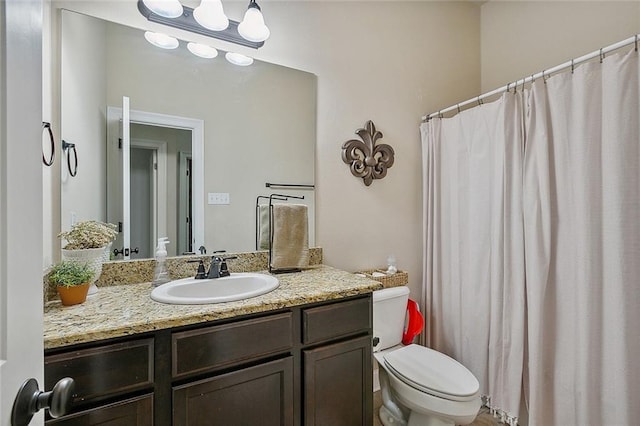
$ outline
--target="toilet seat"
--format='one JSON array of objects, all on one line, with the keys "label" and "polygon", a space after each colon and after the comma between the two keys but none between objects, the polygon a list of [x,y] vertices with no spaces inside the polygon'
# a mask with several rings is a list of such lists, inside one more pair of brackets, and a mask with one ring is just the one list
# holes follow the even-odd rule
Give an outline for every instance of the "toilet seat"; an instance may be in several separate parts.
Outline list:
[{"label": "toilet seat", "polygon": [[422,346],[413,344],[383,354],[384,363],[388,370],[403,382],[417,390],[442,398],[455,401],[468,401],[478,397],[479,389],[479,383],[473,374],[460,363],[444,354]]}]

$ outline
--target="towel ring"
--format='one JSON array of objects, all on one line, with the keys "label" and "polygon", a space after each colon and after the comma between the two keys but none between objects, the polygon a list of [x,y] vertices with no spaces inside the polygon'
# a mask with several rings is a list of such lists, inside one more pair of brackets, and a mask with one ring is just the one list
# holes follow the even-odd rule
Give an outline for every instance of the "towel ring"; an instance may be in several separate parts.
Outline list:
[{"label": "towel ring", "polygon": [[51,159],[47,160],[43,150],[42,158],[44,165],[49,167],[53,165],[55,157],[55,142],[53,133],[51,128],[51,124],[48,122],[42,122],[42,128],[44,132],[45,128],[48,132],[50,142],[51,152],[50,158]]},{"label": "towel ring", "polygon": [[[63,140],[62,143],[62,147],[63,151],[66,151],[67,157],[67,163],[69,174],[73,177],[77,176],[78,161],[77,152],[75,144],[67,142]],[[71,151],[73,151],[74,160],[74,164],[72,168],[71,161]]]}]

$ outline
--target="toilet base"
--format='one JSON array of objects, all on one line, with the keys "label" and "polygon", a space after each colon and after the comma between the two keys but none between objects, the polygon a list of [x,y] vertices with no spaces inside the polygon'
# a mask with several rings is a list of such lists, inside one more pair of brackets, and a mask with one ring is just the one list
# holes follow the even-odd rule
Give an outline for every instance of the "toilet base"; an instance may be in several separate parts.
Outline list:
[{"label": "toilet base", "polygon": [[412,411],[409,418],[408,426],[455,426],[455,421],[447,421],[441,418],[431,415],[422,414],[415,411]]},{"label": "toilet base", "polygon": [[383,405],[379,408],[379,418],[381,422],[384,426],[407,426],[407,422],[403,419],[399,418],[395,416]]}]

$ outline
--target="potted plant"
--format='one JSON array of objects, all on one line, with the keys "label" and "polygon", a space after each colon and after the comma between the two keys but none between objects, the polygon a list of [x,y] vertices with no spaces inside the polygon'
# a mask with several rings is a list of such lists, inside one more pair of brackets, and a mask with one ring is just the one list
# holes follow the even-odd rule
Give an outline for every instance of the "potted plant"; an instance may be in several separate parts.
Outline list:
[{"label": "potted plant", "polygon": [[83,303],[86,299],[89,287],[95,274],[92,268],[87,264],[80,263],[73,261],[62,261],[52,267],[47,280],[53,285],[55,285],[63,305],[68,306]]},{"label": "potted plant", "polygon": [[111,244],[117,235],[116,225],[113,224],[90,220],[78,222],[72,226],[70,230],[59,234],[59,238],[66,240],[66,244],[62,250],[62,259],[65,260],[88,264],[95,274],[91,282],[91,286],[88,294],[91,295],[97,292],[97,288],[95,284],[101,273],[102,269],[102,264],[109,259],[110,249]]}]

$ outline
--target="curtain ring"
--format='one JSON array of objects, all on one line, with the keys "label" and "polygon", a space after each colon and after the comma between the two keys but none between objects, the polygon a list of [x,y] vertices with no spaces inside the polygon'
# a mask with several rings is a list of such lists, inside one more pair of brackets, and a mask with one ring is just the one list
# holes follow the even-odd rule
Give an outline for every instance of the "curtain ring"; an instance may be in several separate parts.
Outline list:
[{"label": "curtain ring", "polygon": [[438,118],[441,119],[443,118],[443,115],[441,111],[438,111]]},{"label": "curtain ring", "polygon": [[603,58],[604,60],[605,56],[603,52],[603,48],[600,48],[600,63],[603,63]]},{"label": "curtain ring", "polygon": [[[63,151],[66,151],[67,157],[67,163],[69,174],[73,177],[77,176],[78,160],[77,152],[75,144],[67,142],[63,140],[62,143],[62,147]],[[71,151],[73,151],[74,161],[74,166],[71,165]]]},{"label": "curtain ring", "polygon": [[548,77],[546,76],[545,75],[546,70],[544,70],[543,69],[542,74],[543,83],[546,84],[547,80]]},{"label": "curtain ring", "polygon": [[573,58],[571,61],[571,73],[573,74],[575,69],[574,62]]},{"label": "curtain ring", "polygon": [[48,122],[42,122],[42,126],[43,132],[45,128],[48,132],[49,137],[50,141],[51,151],[50,159],[48,160],[45,158],[44,151],[42,155],[43,164],[49,167],[53,165],[55,157],[55,142],[53,133],[51,128],[51,124]]},{"label": "curtain ring", "polygon": [[460,111],[460,106],[461,105],[457,104],[457,112],[458,114],[462,111]]},{"label": "curtain ring", "polygon": [[479,95],[477,99],[478,106],[482,106],[483,105],[483,101]]},{"label": "curtain ring", "polygon": [[638,52],[638,36],[636,33],[635,38],[635,42],[634,40],[635,48],[635,52]]}]

